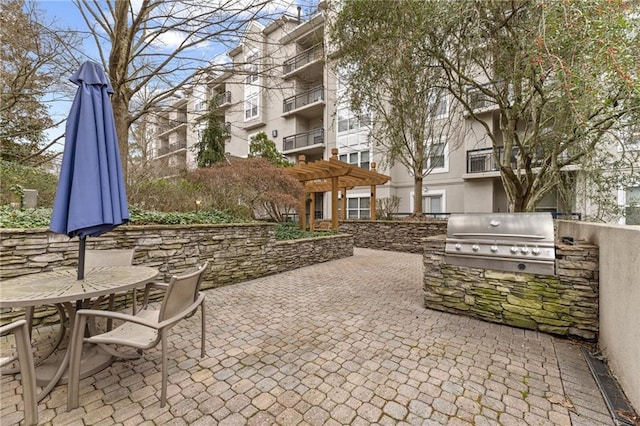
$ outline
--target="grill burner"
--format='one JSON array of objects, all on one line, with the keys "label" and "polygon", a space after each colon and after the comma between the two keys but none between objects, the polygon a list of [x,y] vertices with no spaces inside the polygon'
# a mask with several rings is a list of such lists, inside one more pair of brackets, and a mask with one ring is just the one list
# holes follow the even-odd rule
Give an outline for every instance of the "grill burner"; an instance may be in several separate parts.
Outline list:
[{"label": "grill burner", "polygon": [[550,213],[492,213],[488,214],[452,214],[448,221],[445,251],[445,262],[449,264],[479,268],[549,275],[555,275],[555,252],[553,220]]}]

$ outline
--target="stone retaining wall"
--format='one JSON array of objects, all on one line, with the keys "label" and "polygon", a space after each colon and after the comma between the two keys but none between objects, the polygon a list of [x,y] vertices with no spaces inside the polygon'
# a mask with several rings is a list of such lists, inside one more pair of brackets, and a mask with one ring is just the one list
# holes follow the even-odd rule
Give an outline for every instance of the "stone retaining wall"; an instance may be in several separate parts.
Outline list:
[{"label": "stone retaining wall", "polygon": [[[168,281],[171,275],[180,273],[204,261],[210,261],[210,268],[203,280],[202,288],[207,289],[260,277],[301,267],[346,257],[353,255],[353,236],[344,234],[289,241],[275,241],[274,224],[233,224],[229,225],[147,226],[122,226],[99,237],[87,239],[87,249],[135,248],[134,264],[154,267],[161,271],[158,280]],[[65,236],[52,233],[45,229],[0,229],[0,280],[27,274],[36,273],[62,267],[77,267],[78,253],[78,238],[70,239]]]},{"label": "stone retaining wall", "polygon": [[484,320],[565,336],[574,336],[590,340],[597,339],[599,326],[598,309],[598,290],[599,286],[598,267],[598,247],[587,244],[572,245],[556,244],[556,276],[489,270],[444,264],[445,235],[425,239],[424,250],[424,303],[427,308],[465,315]]},{"label": "stone retaining wall", "polygon": [[446,233],[447,225],[447,220],[438,220],[435,219],[427,221],[385,221],[347,220],[339,222],[339,232],[351,234],[354,236],[354,246],[359,247],[373,249],[418,253],[423,253],[423,239],[427,237],[434,236]]}]

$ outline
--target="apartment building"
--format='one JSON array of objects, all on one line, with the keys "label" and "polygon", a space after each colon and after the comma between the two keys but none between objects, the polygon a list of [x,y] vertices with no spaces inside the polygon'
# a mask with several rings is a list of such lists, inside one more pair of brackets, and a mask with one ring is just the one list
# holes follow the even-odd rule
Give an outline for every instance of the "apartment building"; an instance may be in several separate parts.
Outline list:
[{"label": "apartment building", "polygon": [[[227,70],[194,85],[183,98],[178,99],[163,113],[155,151],[159,169],[166,175],[171,175],[181,168],[195,168],[195,154],[192,148],[205,124],[201,119],[211,100],[216,102],[220,121],[227,131],[226,153],[233,156],[247,157],[251,138],[260,132],[264,132],[289,161],[296,163],[302,154],[307,162],[330,158],[331,148],[337,148],[340,160],[369,169],[374,161],[379,164],[384,155],[372,146],[370,117],[358,116],[351,111],[342,96],[343,90],[326,50],[325,17],[321,9],[307,18],[285,15],[267,25],[256,22],[249,23],[239,44],[228,52],[230,63]],[[508,201],[485,129],[477,122],[457,112],[444,101],[441,112],[443,118],[454,113],[460,130],[449,140],[441,140],[432,170],[423,180],[422,196],[423,212],[434,215],[445,213],[508,212]],[[404,167],[397,165],[388,169],[378,167],[377,171],[391,176],[391,182],[377,188],[377,198],[399,197],[398,213],[407,215],[413,211],[414,179]],[[347,218],[369,218],[370,187],[352,189],[346,194]],[[497,126],[499,115],[497,107],[487,102],[477,93],[471,91],[467,94],[476,111],[491,129]],[[316,194],[314,210],[316,218],[330,218],[330,194]],[[539,211],[566,211],[557,195],[552,192],[538,205]],[[619,193],[620,202],[629,204],[639,189],[633,188]],[[576,208],[580,214],[588,213],[590,206],[588,200]]]}]

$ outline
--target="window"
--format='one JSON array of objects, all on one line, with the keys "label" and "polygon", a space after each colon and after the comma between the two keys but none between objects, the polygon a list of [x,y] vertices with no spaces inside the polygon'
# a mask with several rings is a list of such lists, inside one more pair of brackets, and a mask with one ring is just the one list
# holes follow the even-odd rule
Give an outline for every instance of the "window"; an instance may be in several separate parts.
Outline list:
[{"label": "window", "polygon": [[429,191],[422,196],[422,207],[423,213],[437,214],[445,212],[445,191],[434,190],[433,191]]},{"label": "window", "polygon": [[258,64],[256,63],[257,59],[257,53],[250,53],[247,57],[247,63],[246,70],[248,74],[245,79],[244,90],[244,113],[245,121],[258,117],[259,107],[260,81]]},{"label": "window", "polygon": [[432,172],[448,172],[448,163],[447,144],[443,140],[438,142],[427,142],[425,149],[427,150],[426,155],[426,159],[425,170],[429,170]]},{"label": "window", "polygon": [[427,99],[428,116],[434,119],[438,119],[447,117],[448,113],[448,99],[445,91],[440,89],[433,89],[428,92]]},{"label": "window", "polygon": [[348,197],[347,200],[347,219],[370,219],[370,197]]},{"label": "window", "polygon": [[245,100],[245,120],[249,120],[258,116],[258,96],[256,93],[255,95],[247,96]]},{"label": "window", "polygon": [[625,223],[628,225],[640,225],[640,186],[626,188],[625,194]]},{"label": "window", "polygon": [[370,152],[368,151],[354,152],[346,154],[339,154],[339,160],[359,167],[368,170],[370,167]]},{"label": "window", "polygon": [[434,195],[432,196],[423,196],[422,202],[423,204],[423,212],[428,213],[442,213],[442,195]]},{"label": "window", "polygon": [[338,133],[361,130],[369,125],[371,121],[369,113],[364,113],[359,116],[353,113],[350,108],[345,107],[338,109]]}]

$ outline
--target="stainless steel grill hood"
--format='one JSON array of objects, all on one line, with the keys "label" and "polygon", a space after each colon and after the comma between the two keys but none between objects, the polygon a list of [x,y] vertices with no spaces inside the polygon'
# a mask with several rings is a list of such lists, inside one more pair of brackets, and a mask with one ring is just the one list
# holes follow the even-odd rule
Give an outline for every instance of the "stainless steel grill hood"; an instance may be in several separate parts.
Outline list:
[{"label": "stainless steel grill hood", "polygon": [[445,262],[449,264],[479,268],[550,275],[555,275],[555,244],[553,220],[550,213],[490,213],[486,214],[452,214],[448,221],[445,251]]}]

